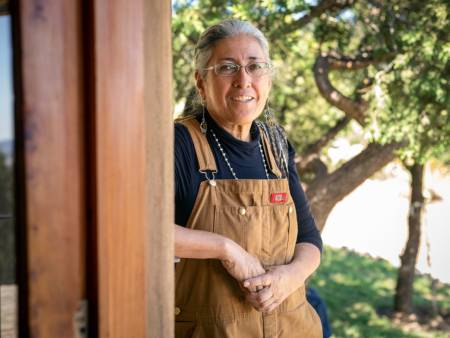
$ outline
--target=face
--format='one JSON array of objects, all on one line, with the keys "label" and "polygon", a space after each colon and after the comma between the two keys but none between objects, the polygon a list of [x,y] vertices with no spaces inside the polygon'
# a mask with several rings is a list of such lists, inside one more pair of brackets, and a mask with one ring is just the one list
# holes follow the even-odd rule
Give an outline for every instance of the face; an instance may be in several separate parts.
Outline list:
[{"label": "face", "polygon": [[[240,125],[251,124],[262,112],[271,87],[271,76],[267,75],[260,77],[252,77],[242,67],[237,73],[231,76],[220,76],[215,74],[214,70],[208,70],[205,79],[196,73],[197,86],[201,96],[206,102],[206,106],[214,120],[223,126],[232,125]],[[208,63],[207,67],[226,61],[235,63],[244,66],[253,61],[268,61],[261,47],[255,38],[247,35],[238,35],[238,36],[227,38],[219,41],[213,49],[212,56]]]}]

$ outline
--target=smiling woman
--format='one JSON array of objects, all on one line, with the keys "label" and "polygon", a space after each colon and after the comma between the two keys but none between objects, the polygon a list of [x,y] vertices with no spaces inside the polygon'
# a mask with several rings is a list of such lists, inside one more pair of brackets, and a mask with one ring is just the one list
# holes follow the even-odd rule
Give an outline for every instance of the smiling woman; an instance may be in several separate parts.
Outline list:
[{"label": "smiling woman", "polygon": [[[237,20],[226,20],[207,29],[198,40],[195,55],[195,76],[199,103],[193,110],[193,114],[175,123],[175,254],[182,259],[176,266],[176,337],[256,337],[267,336],[281,338],[322,337],[320,320],[313,308],[306,302],[304,281],[319,267],[322,242],[297,175],[294,162],[295,152],[266,106],[272,83],[272,68],[267,40],[260,31],[249,23]],[[263,111],[267,122],[257,121]]]},{"label": "smiling woman", "polygon": [[206,105],[210,114],[221,126],[235,137],[248,142],[250,138],[249,132],[251,124],[261,113],[267,100],[271,85],[271,78],[265,70],[270,70],[269,63],[263,49],[254,37],[246,35],[237,35],[223,40],[216,45],[208,63],[211,66],[203,70],[215,70],[213,74],[202,77],[199,72],[196,73],[197,87],[202,100]]}]

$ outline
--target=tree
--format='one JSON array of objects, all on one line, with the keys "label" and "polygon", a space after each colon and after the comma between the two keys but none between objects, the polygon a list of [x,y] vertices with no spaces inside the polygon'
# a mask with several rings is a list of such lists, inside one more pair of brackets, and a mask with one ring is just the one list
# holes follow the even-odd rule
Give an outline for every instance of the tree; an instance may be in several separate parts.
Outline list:
[{"label": "tree", "polygon": [[376,136],[380,142],[391,142],[397,140],[407,140],[406,144],[401,150],[401,155],[409,165],[406,166],[411,175],[411,196],[408,220],[408,236],[404,250],[401,256],[401,265],[398,272],[394,309],[398,312],[407,314],[413,311],[412,294],[415,271],[421,236],[421,217],[424,208],[423,187],[423,175],[425,162],[432,158],[439,158],[449,152],[450,128],[448,113],[450,102],[448,80],[450,73],[449,63],[450,59],[449,52],[450,23],[448,19],[449,7],[440,1],[431,1],[424,4],[409,2],[400,2],[398,11],[405,13],[402,19],[404,26],[399,28],[400,33],[395,36],[395,43],[401,52],[397,54],[390,68],[378,74],[377,82],[378,98],[374,112],[374,125],[377,131]]},{"label": "tree", "polygon": [[[416,133],[417,125],[411,115],[412,108],[417,110],[419,99],[410,102],[410,111],[399,107],[401,101],[406,107],[405,91],[412,86],[419,86],[412,76],[406,78],[404,74],[410,72],[416,73],[418,45],[425,42],[429,45],[442,42],[441,50],[447,50],[445,27],[435,27],[437,35],[427,36],[431,24],[423,20],[422,1],[375,1],[358,2],[351,0],[323,0],[313,7],[309,1],[256,0],[243,2],[235,1],[200,0],[196,1],[175,1],[173,5],[173,15],[175,98],[178,105],[184,103],[193,87],[193,49],[200,33],[204,28],[226,17],[232,16],[252,21],[268,36],[272,47],[272,58],[277,69],[270,104],[285,127],[298,152],[298,167],[303,181],[307,183],[307,192],[318,227],[322,229],[334,205],[386,164],[394,159],[397,150],[402,149],[404,155],[416,156],[417,137],[424,133]],[[326,157],[326,148],[336,136],[351,132],[357,123],[364,128],[366,137],[358,140],[367,147],[359,155],[330,172]],[[443,96],[429,96],[426,101],[434,109],[428,120],[430,125],[438,124],[441,130],[431,137],[430,142],[434,144],[447,140],[448,127],[441,128],[448,118],[445,112],[438,112]],[[445,88],[446,83],[437,84],[432,81],[446,62],[445,55],[439,54],[437,59],[421,57],[424,66],[420,71],[430,77],[427,82],[428,93],[438,88]],[[444,0],[432,0],[425,6],[437,16],[446,17],[448,10]],[[424,41],[411,37],[411,31],[420,34]],[[405,115],[412,122],[405,127]],[[397,86],[399,79],[403,81],[401,89]],[[434,69],[433,75],[426,72]]]},{"label": "tree", "polygon": [[412,292],[415,270],[421,235],[421,217],[423,210],[424,200],[422,192],[423,188],[423,182],[424,164],[416,164],[408,168],[411,175],[411,199],[408,220],[408,224],[409,234],[403,254],[401,256],[401,266],[399,267],[397,281],[395,298],[394,303],[394,308],[397,312],[408,313],[412,313]]}]

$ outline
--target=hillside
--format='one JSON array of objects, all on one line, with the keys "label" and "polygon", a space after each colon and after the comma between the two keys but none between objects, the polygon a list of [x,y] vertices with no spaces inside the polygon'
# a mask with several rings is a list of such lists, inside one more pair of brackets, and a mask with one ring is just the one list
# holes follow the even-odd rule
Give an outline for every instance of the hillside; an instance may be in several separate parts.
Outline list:
[{"label": "hillside", "polygon": [[[394,338],[420,338],[424,337],[443,338],[450,338],[450,285],[439,282],[426,275],[417,276],[414,286],[415,292],[413,303],[417,312],[408,319],[401,320],[392,314],[392,308],[396,277],[396,268],[385,260],[359,254],[344,248],[338,249],[326,246],[324,252],[321,266],[310,282],[310,286],[316,288],[327,303],[331,324],[335,338],[379,338],[383,337]],[[434,295],[437,313],[433,315],[433,301],[432,284],[435,290]]]}]

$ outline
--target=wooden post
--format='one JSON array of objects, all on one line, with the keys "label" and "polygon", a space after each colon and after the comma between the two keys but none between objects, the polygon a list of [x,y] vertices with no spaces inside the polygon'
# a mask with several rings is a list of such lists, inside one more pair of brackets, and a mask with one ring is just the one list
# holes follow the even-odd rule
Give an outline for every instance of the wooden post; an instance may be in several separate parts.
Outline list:
[{"label": "wooden post", "polygon": [[96,205],[97,222],[98,298],[99,337],[103,338],[145,337],[145,322],[147,310],[145,295],[145,193],[145,125],[144,102],[143,33],[142,1],[112,0],[99,0],[94,3],[95,105],[96,169],[97,198]]},{"label": "wooden post", "polygon": [[81,54],[80,1],[47,0],[43,1],[20,1],[15,7],[14,53],[16,72],[15,82],[16,106],[16,146],[18,199],[17,210],[18,239],[19,319],[20,337],[50,338],[55,337],[74,337],[74,317],[81,301],[85,296],[84,231],[85,225],[84,202],[84,173],[82,116],[83,108]]},{"label": "wooden post", "polygon": [[174,223],[173,168],[173,136],[172,91],[171,19],[171,1],[146,0],[144,4],[144,51],[145,73],[145,106],[147,146],[146,150],[147,160],[147,201],[146,220],[148,224],[147,254],[149,258],[147,274],[147,286],[149,311],[147,315],[147,338],[174,337],[174,260],[173,227]]},{"label": "wooden post", "polygon": [[171,90],[170,19],[170,2],[154,0],[96,0],[93,11],[94,33],[95,113],[96,181],[97,191],[96,209],[97,221],[98,299],[99,337],[171,337],[173,333],[173,238],[173,204]]},{"label": "wooden post", "polygon": [[[18,16],[16,34],[16,92],[18,99],[16,129],[18,172],[18,222],[20,226],[18,241],[20,336],[42,338],[79,337],[74,321],[88,289],[90,309],[93,313],[90,334],[101,338],[146,337],[173,338],[173,170],[172,135],[170,2],[155,0],[98,0],[88,3],[55,0],[23,1],[15,5]],[[92,209],[92,220],[85,208]]]}]

